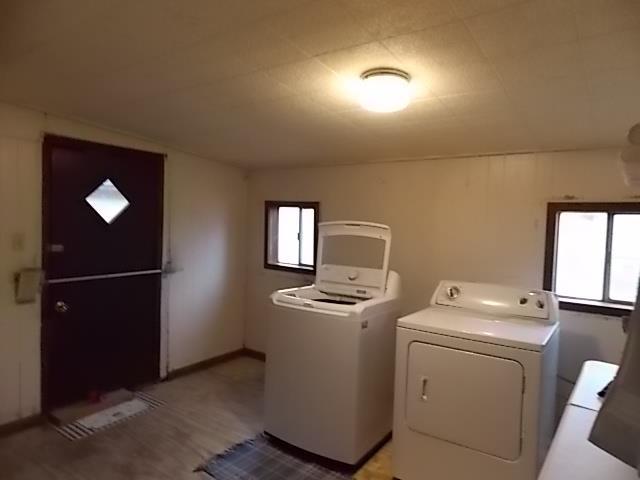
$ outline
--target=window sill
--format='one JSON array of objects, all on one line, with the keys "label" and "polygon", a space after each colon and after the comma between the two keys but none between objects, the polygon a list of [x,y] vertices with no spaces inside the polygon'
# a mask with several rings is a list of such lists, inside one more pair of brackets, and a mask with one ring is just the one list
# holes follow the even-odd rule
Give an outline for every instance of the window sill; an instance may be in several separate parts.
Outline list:
[{"label": "window sill", "polygon": [[632,305],[628,305],[604,302],[559,297],[559,306],[561,310],[566,310],[610,316],[623,316],[628,315],[632,312],[634,308]]},{"label": "window sill", "polygon": [[277,263],[266,263],[263,268],[267,269],[276,270],[303,274],[307,275],[315,273],[315,267],[310,267],[297,265]]}]

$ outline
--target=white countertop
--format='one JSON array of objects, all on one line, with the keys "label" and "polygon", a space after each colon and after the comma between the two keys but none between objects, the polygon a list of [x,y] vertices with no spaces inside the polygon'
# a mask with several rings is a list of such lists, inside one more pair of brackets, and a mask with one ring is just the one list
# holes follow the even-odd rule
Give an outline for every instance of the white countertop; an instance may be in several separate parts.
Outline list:
[{"label": "white countertop", "polygon": [[538,480],[639,480],[636,471],[588,441],[588,437],[601,405],[601,401],[597,394],[613,377],[617,371],[618,366],[601,362],[590,361],[585,363],[575,388],[564,412]]},{"label": "white countertop", "polygon": [[567,404],[584,408],[598,412],[604,400],[596,395],[600,391],[614,378],[618,370],[617,365],[596,361],[587,361],[583,365],[580,375]]}]

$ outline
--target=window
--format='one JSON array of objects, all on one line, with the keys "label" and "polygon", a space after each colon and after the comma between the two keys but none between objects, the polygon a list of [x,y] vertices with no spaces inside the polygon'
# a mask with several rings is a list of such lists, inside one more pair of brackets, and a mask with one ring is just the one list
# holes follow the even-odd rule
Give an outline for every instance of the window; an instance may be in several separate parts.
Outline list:
[{"label": "window", "polygon": [[110,224],[114,222],[116,218],[128,208],[130,204],[126,198],[117,188],[110,179],[107,179],[84,199],[106,223]]},{"label": "window", "polygon": [[640,203],[549,203],[548,208],[546,257],[544,279],[544,288],[559,294],[561,308],[566,309],[613,315],[626,315],[633,307],[636,297],[640,272]]},{"label": "window", "polygon": [[319,204],[315,202],[285,202],[267,201],[265,205],[265,255],[264,264],[265,268],[310,273],[315,272],[315,261],[317,242],[317,227],[319,216]]}]

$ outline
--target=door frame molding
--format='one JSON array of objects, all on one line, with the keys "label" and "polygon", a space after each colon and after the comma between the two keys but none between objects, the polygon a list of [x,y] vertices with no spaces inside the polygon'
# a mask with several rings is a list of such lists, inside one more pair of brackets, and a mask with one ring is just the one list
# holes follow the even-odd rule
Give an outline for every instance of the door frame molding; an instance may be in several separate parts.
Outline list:
[{"label": "door frame molding", "polygon": [[[162,182],[159,201],[162,208],[161,217],[156,234],[159,244],[162,265],[165,264],[167,252],[165,245],[169,243],[168,230],[164,227],[168,220],[167,198],[165,192],[167,187],[166,176],[166,165],[167,155],[160,152],[153,152],[130,147],[103,143],[82,139],[74,138],[53,133],[44,132],[42,143],[42,161],[41,230],[41,260],[43,275],[43,285],[40,306],[40,324],[41,328],[40,343],[40,372],[41,411],[44,415],[49,412],[51,408],[47,390],[49,346],[52,332],[50,322],[47,318],[46,305],[48,305],[46,273],[49,266],[47,251],[50,232],[49,203],[51,199],[51,158],[53,150],[57,147],[66,147],[72,149],[92,148],[113,152],[125,150],[142,152],[161,156],[163,160],[162,167]],[[167,377],[168,363],[168,328],[164,317],[169,315],[165,310],[167,288],[165,275],[160,270],[161,276],[158,315],[156,327],[158,340],[157,351],[158,362],[157,379],[161,379]]]}]

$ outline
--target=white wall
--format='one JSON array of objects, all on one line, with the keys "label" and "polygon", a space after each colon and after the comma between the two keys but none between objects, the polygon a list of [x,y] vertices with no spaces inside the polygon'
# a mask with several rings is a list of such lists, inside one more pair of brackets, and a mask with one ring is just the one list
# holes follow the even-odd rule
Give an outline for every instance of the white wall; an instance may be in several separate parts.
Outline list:
[{"label": "white wall", "polygon": [[167,153],[165,179],[165,250],[170,246],[173,260],[179,271],[165,279],[163,286],[163,355],[171,370],[241,348],[243,344],[245,269],[246,182],[242,170],[179,152],[139,139],[23,109],[0,104],[0,424],[37,414],[40,410],[40,304],[16,305],[13,299],[13,273],[22,268],[40,266],[41,236],[41,140],[44,132],[153,151]]},{"label": "white wall", "polygon": [[244,339],[246,248],[245,238],[247,193],[244,172],[196,157],[177,154],[169,157],[169,175],[171,254],[173,262],[178,271],[169,278],[169,337],[170,341],[169,360],[171,369],[183,367],[242,347]]},{"label": "white wall", "polygon": [[[320,201],[321,220],[364,220],[390,224],[393,236],[390,266],[402,275],[404,313],[425,307],[438,281],[442,279],[495,282],[534,287],[542,286],[547,201],[563,201],[567,195],[580,200],[629,200],[634,193],[625,186],[617,162],[617,151],[594,151],[586,152],[501,156],[348,166],[253,171],[249,181],[249,237],[248,301],[246,343],[249,348],[263,351],[265,344],[265,311],[268,306],[268,296],[273,290],[309,282],[310,278],[263,269],[263,201],[268,200],[295,200]],[[616,362],[619,358],[624,340],[618,319],[563,311],[562,324],[560,375],[575,379],[583,360],[593,358]]]},{"label": "white wall", "polygon": [[[265,336],[264,313],[272,290],[310,282],[308,277],[263,269],[263,200],[320,200],[322,220],[355,219],[387,223],[393,228],[392,265],[403,276],[405,313],[425,306],[439,278],[502,282],[534,287],[541,285],[544,249],[545,203],[568,195],[580,200],[629,200],[634,193],[623,184],[615,151],[503,156],[333,167],[270,170],[251,173],[248,188],[243,171],[135,138],[27,110],[0,104],[0,424],[39,413],[40,405],[40,304],[17,306],[13,301],[12,273],[23,267],[40,266],[41,234],[41,139],[44,132],[166,153],[165,247],[171,246],[172,259],[179,271],[166,279],[163,290],[166,343],[162,348],[172,370],[243,347],[243,318],[246,323],[245,344],[263,352]],[[564,312],[562,316],[561,375],[574,379],[583,360],[590,358],[617,361],[624,341],[617,318]]]}]

